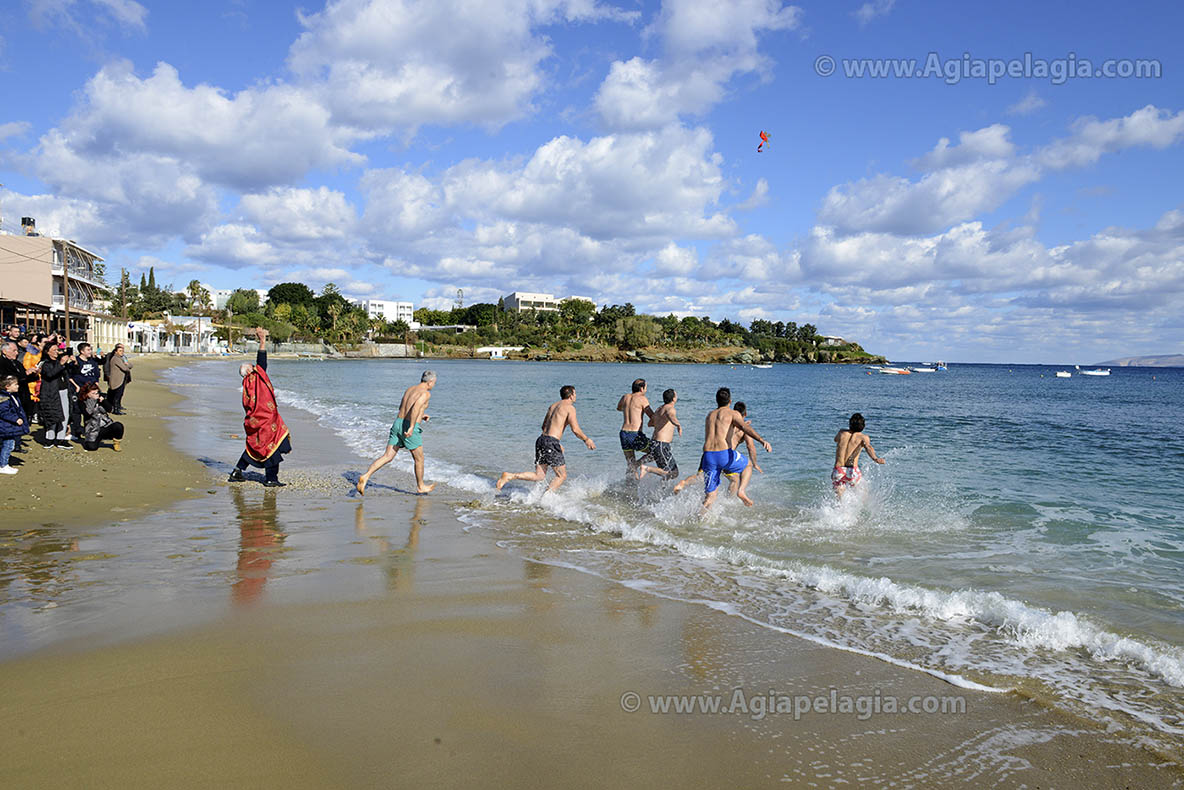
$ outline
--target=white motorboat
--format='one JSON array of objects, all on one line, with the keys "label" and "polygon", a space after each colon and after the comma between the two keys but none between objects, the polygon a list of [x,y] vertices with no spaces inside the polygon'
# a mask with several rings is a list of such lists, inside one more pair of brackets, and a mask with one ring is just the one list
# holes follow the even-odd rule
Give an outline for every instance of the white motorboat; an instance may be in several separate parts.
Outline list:
[{"label": "white motorboat", "polygon": [[1055,373],[1055,377],[1060,378],[1069,378],[1073,375],[1067,371],[1058,371]]},{"label": "white motorboat", "polygon": [[936,373],[938,369],[935,367],[921,367],[915,366],[910,368],[911,371],[917,373]]},{"label": "white motorboat", "polygon": [[1081,370],[1079,374],[1086,376],[1109,376],[1111,371],[1108,369],[1094,369],[1092,370]]},{"label": "white motorboat", "polygon": [[909,375],[912,371],[906,368],[888,367],[883,367],[879,369],[879,373],[883,374],[902,375]]},{"label": "white motorboat", "polygon": [[752,365],[753,368],[764,369],[771,369],[774,365],[771,363],[757,363]]}]

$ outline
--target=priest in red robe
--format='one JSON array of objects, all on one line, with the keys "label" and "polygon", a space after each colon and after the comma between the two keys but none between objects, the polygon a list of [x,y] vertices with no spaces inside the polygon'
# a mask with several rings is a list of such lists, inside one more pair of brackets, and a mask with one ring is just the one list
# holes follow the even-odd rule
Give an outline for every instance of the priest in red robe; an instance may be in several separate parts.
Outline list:
[{"label": "priest in red robe", "polygon": [[246,479],[243,473],[248,465],[263,469],[265,473],[264,485],[268,487],[280,487],[285,485],[278,480],[278,469],[284,454],[292,451],[288,429],[279,414],[273,386],[267,374],[266,329],[256,328],[255,333],[260,343],[255,366],[244,363],[240,368],[242,379],[242,403],[245,411],[244,426],[246,438],[246,448],[229,477],[229,482],[241,482]]}]

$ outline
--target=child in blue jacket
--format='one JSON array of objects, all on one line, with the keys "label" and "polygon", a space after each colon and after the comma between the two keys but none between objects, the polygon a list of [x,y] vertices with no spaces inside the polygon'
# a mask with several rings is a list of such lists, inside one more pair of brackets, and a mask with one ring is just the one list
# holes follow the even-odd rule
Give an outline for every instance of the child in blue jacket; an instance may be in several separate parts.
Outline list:
[{"label": "child in blue jacket", "polygon": [[0,400],[0,474],[15,475],[17,470],[9,465],[9,459],[18,439],[28,432],[27,418],[18,396],[19,380],[14,376],[8,376],[0,380],[0,386],[3,390]]}]

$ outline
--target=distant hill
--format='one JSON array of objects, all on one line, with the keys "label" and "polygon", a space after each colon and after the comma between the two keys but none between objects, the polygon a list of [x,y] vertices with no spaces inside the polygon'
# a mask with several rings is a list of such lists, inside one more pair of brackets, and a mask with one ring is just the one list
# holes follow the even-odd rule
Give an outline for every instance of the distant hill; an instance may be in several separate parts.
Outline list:
[{"label": "distant hill", "polygon": [[1170,355],[1143,356],[1120,358],[1098,363],[1098,365],[1104,366],[1127,367],[1184,367],[1184,354],[1172,354]]}]

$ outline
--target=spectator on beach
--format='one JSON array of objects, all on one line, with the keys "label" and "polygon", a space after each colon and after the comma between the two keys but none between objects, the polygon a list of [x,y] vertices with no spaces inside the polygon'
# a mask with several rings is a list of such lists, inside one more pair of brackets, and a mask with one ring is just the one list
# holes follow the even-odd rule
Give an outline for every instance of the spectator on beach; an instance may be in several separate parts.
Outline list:
[{"label": "spectator on beach", "polygon": [[124,345],[117,344],[108,358],[104,366],[104,375],[108,382],[107,402],[111,413],[117,415],[125,414],[122,401],[126,384],[132,380],[131,374],[132,362],[126,359]]},{"label": "spectator on beach", "polygon": [[38,366],[41,360],[42,348],[46,337],[40,333],[34,333],[27,345],[25,354],[21,360],[26,372],[30,374],[30,379],[27,386],[27,392],[31,409],[30,419],[39,419],[38,411],[40,384],[39,370]]},{"label": "spectator on beach", "polygon": [[[20,360],[19,346],[11,340],[5,340],[0,347],[0,378],[14,377],[18,383],[16,395],[25,415],[24,426],[28,426],[32,404],[29,398],[28,384],[36,380],[36,375],[29,372]],[[16,442],[16,448],[20,447],[19,437]]]},{"label": "spectator on beach", "polygon": [[42,352],[42,358],[38,368],[41,380],[39,404],[39,413],[41,422],[45,429],[44,442],[47,447],[57,447],[63,449],[73,449],[68,441],[69,401],[70,388],[68,381],[69,369],[61,360],[62,353],[56,343],[51,340],[46,342]]},{"label": "spectator on beach", "polygon": [[9,464],[11,454],[19,440],[28,430],[28,421],[17,394],[20,382],[16,376],[8,375],[0,379],[0,387],[3,391],[0,395],[0,474],[13,475],[18,471]]},{"label": "spectator on beach", "polygon": [[120,422],[112,420],[100,402],[100,389],[98,383],[87,383],[81,388],[80,399],[86,418],[83,429],[82,442],[84,449],[88,451],[96,451],[101,442],[108,439],[112,441],[112,448],[116,453],[121,451],[121,441],[125,433],[124,425]]},{"label": "spectator on beach", "polygon": [[71,374],[71,381],[72,391],[76,397],[73,405],[77,407],[71,409],[71,433],[73,437],[80,437],[82,433],[82,388],[88,384],[98,384],[101,374],[101,362],[94,354],[91,344],[84,342],[78,345],[78,352],[76,366]]}]

